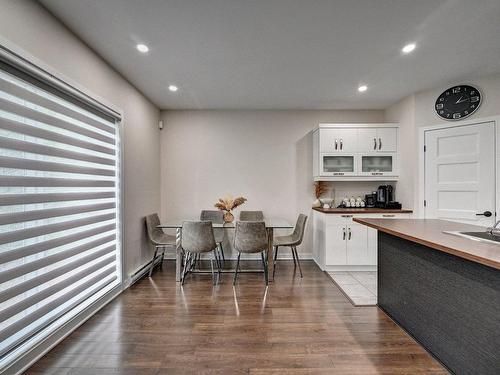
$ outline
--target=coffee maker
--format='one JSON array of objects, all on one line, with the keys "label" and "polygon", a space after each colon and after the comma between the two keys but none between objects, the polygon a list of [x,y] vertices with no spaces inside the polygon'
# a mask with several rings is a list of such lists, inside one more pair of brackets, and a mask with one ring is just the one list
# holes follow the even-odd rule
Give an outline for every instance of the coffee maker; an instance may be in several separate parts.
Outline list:
[{"label": "coffee maker", "polygon": [[379,208],[389,208],[389,207],[393,201],[393,187],[390,185],[382,185],[378,187],[376,197],[376,207]]}]

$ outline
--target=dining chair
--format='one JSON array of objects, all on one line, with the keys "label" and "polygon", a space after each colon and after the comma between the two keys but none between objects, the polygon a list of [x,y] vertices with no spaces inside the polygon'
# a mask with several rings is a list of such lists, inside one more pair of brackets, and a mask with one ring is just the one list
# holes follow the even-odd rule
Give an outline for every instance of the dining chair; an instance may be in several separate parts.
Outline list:
[{"label": "dining chair", "polygon": [[[196,261],[199,255],[206,253],[213,252],[214,258],[216,257],[217,244],[216,244],[211,221],[185,221],[182,226],[181,235],[181,246],[185,253],[184,265],[182,275],[182,286],[184,284],[187,274],[193,270]],[[214,273],[213,259],[210,259],[212,277],[214,286],[218,283],[220,276],[220,267],[218,262],[216,262],[218,270],[217,282]]]},{"label": "dining chair", "polygon": [[262,221],[264,220],[264,216],[262,211],[241,211],[240,213],[239,220],[242,221]]},{"label": "dining chair", "polygon": [[293,233],[289,235],[283,236],[276,236],[273,240],[274,253],[273,270],[273,279],[275,274],[279,246],[280,247],[290,247],[291,249],[294,262],[294,268],[299,267],[300,275],[301,279],[303,276],[299,258],[298,253],[296,247],[302,243],[307,219],[307,216],[303,214],[299,214],[296,223]]},{"label": "dining chair", "polygon": [[268,265],[265,256],[268,246],[268,237],[265,223],[261,221],[238,221],[235,226],[234,243],[234,248],[238,253],[237,262],[234,275],[233,285],[235,285],[237,279],[241,254],[244,253],[260,253],[264,269],[266,287],[268,284]]},{"label": "dining chair", "polygon": [[[200,220],[205,221],[210,221],[213,223],[224,224],[224,219],[223,212],[219,210],[202,210],[200,216]],[[223,246],[223,242],[225,235],[224,228],[213,228],[214,235],[216,244],[217,244],[220,253],[220,257],[225,264],[225,256]]]},{"label": "dining chair", "polygon": [[155,246],[155,251],[151,263],[149,271],[149,277],[151,277],[153,271],[155,260],[158,254],[160,247],[163,251],[161,257],[160,267],[162,267],[166,249],[166,247],[172,246],[176,246],[176,236],[164,233],[162,229],[156,227],[161,223],[159,217],[157,213],[153,213],[155,214],[148,215],[145,219],[148,238],[151,243]]}]

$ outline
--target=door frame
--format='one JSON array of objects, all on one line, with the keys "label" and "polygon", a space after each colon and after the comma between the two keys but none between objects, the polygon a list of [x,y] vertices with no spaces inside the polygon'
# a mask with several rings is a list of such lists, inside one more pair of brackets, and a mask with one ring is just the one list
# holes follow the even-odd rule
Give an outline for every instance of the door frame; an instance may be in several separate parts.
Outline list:
[{"label": "door frame", "polygon": [[499,136],[500,116],[492,116],[481,118],[464,120],[453,123],[447,122],[418,128],[418,172],[417,195],[417,211],[415,216],[421,219],[425,219],[425,209],[424,205],[425,191],[425,155],[424,151],[425,139],[425,133],[428,131],[476,125],[483,123],[494,122],[495,140],[495,214],[500,212],[500,140]]}]

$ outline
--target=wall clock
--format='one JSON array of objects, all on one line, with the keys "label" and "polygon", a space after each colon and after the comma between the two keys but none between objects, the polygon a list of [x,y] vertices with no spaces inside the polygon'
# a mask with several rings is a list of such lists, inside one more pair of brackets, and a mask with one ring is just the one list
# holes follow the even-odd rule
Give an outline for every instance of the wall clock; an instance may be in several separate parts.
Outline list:
[{"label": "wall clock", "polygon": [[459,85],[450,88],[442,93],[437,99],[435,103],[435,108],[437,115],[446,120],[459,120],[469,116],[477,110],[481,103],[481,95],[478,89],[472,86],[466,85]]}]

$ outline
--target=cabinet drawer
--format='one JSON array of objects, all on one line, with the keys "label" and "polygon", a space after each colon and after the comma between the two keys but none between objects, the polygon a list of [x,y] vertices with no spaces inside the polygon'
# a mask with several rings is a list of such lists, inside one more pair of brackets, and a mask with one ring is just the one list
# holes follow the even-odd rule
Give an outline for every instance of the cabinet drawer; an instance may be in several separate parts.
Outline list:
[{"label": "cabinet drawer", "polygon": [[364,218],[383,219],[409,219],[411,215],[412,214],[406,213],[378,213],[374,214],[360,214],[352,215],[356,218]]}]

